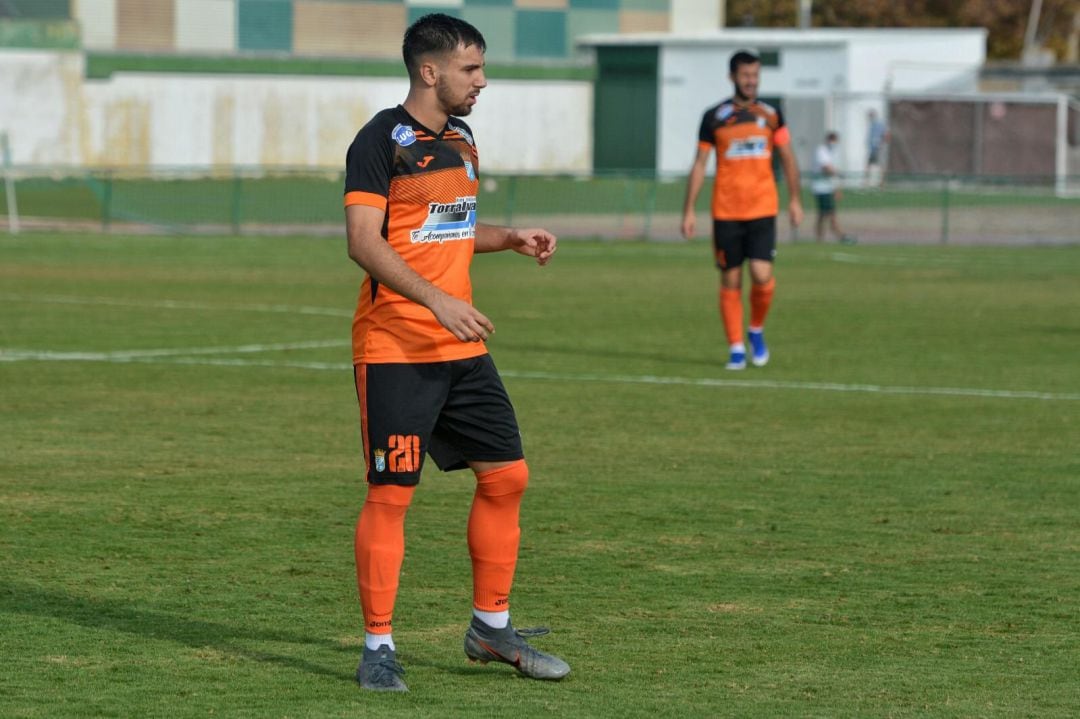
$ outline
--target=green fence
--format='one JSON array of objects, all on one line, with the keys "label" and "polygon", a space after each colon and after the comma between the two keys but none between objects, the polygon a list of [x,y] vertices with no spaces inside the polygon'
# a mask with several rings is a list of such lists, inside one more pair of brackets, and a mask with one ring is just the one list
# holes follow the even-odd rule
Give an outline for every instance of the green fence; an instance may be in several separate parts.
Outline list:
[{"label": "green fence", "polygon": [[[343,226],[341,172],[302,170],[268,172],[238,169],[226,171],[79,171],[15,167],[0,205],[4,229],[13,229],[8,203],[12,192],[17,203],[19,227],[97,231],[237,234],[342,234]],[[891,178],[885,187],[862,187],[854,177],[838,200],[838,218],[844,231],[865,242],[986,244],[991,243],[1080,243],[1080,196],[1063,194],[1059,184],[1029,180],[909,177]],[[678,239],[686,178],[627,173],[583,175],[485,175],[478,200],[481,220],[489,223],[544,226],[564,237],[671,240]],[[815,199],[807,189],[802,196],[807,218],[797,231],[781,221],[780,241],[815,241]],[[698,202],[698,235],[709,235],[708,183]]]}]

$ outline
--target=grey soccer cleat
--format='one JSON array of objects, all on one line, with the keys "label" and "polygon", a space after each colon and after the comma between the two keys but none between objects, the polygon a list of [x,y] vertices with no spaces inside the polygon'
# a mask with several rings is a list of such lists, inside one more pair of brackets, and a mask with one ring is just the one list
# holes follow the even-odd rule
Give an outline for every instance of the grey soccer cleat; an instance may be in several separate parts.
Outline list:
[{"label": "grey soccer cleat", "polygon": [[536,679],[558,680],[570,673],[570,666],[558,657],[538,651],[525,641],[525,637],[542,636],[550,631],[545,628],[515,630],[509,622],[506,627],[501,629],[491,628],[479,619],[474,617],[464,639],[464,652],[470,660],[485,663],[492,661],[507,663],[514,667],[524,676]]},{"label": "grey soccer cleat", "polygon": [[402,678],[405,672],[404,668],[396,661],[395,650],[390,649],[389,645],[384,644],[375,650],[364,648],[361,661],[356,673],[356,679],[362,689],[390,692],[407,692],[408,689]]}]

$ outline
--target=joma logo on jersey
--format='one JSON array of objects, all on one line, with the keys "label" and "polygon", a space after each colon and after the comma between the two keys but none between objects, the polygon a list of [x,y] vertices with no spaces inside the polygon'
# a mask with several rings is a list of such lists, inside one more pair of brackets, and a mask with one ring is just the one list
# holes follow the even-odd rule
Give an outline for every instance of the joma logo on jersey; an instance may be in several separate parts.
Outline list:
[{"label": "joma logo on jersey", "polygon": [[767,138],[763,136],[751,136],[749,137],[732,141],[725,153],[725,158],[730,159],[741,159],[764,158],[770,157],[770,153]]},{"label": "joma logo on jersey", "polygon": [[477,202],[475,196],[457,197],[453,203],[430,203],[426,220],[419,229],[410,232],[411,243],[439,243],[469,239],[475,237],[476,213]]}]

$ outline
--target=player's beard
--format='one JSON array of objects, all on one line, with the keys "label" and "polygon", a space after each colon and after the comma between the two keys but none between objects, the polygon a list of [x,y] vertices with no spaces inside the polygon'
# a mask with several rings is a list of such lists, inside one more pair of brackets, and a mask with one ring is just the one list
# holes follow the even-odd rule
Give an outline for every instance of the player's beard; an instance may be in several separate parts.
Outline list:
[{"label": "player's beard", "polygon": [[436,83],[435,89],[437,98],[441,105],[448,115],[457,116],[465,116],[470,114],[472,110],[472,105],[468,103],[468,95],[464,98],[460,99],[453,96],[450,89],[439,79]]},{"label": "player's beard", "polygon": [[751,94],[744,93],[741,87],[737,83],[733,83],[734,87],[734,94],[737,99],[743,102],[748,102],[753,101],[756,97],[756,87],[751,92]]}]

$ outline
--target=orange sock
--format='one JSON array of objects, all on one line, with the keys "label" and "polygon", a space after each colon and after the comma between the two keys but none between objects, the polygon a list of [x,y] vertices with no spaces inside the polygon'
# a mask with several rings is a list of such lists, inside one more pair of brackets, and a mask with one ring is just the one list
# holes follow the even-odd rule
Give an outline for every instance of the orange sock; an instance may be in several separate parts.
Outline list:
[{"label": "orange sock", "polygon": [[528,482],[529,473],[525,460],[521,459],[511,464],[477,474],[477,484],[467,528],[468,545],[473,567],[474,607],[482,611],[502,611],[509,609],[509,596],[517,561],[520,534],[519,515],[521,500]]},{"label": "orange sock", "polygon": [[392,618],[405,547],[404,536],[405,516],[416,486],[379,485],[369,484],[366,498],[357,523],[355,535],[355,551],[358,585],[366,632],[373,634],[390,634]]},{"label": "orange sock", "polygon": [[753,284],[750,293],[751,314],[750,327],[756,330],[762,329],[772,301],[775,287],[775,278],[773,277],[763,284]]},{"label": "orange sock", "polygon": [[729,345],[735,345],[743,342],[743,333],[742,329],[743,317],[743,309],[741,289],[730,289],[722,287],[720,291],[720,310]]}]

